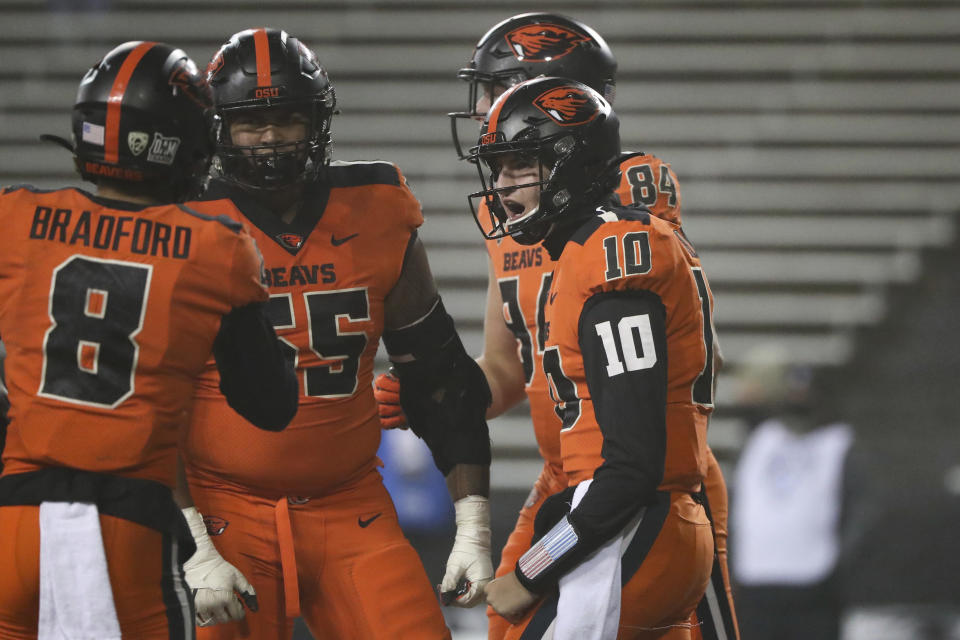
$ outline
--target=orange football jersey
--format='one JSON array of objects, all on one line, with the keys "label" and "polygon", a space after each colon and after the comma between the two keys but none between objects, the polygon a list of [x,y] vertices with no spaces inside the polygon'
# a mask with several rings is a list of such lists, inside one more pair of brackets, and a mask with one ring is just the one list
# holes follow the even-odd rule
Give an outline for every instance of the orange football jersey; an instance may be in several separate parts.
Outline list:
[{"label": "orange football jersey", "polygon": [[319,496],[368,472],[375,465],[381,432],[372,387],[373,361],[384,325],[384,300],[398,280],[407,246],[423,219],[419,205],[396,166],[383,162],[331,164],[323,184],[310,184],[298,216],[288,225],[234,188],[229,192],[243,212],[242,222],[247,225],[263,253],[271,319],[290,359],[295,362],[301,390],[298,414],[283,433],[264,433],[233,412],[218,391],[218,372],[210,361],[199,380],[191,424],[183,447],[186,460],[195,469],[270,495]]},{"label": "orange football jersey", "polygon": [[[666,367],[666,439],[664,473],[659,489],[666,490],[698,491],[706,471],[706,434],[708,418],[713,408],[713,353],[712,294],[696,253],[679,227],[642,212],[616,208],[592,218],[568,240],[557,263],[545,314],[548,334],[543,365],[551,381],[551,390],[563,419],[560,438],[563,467],[572,485],[592,478],[595,470],[604,462],[604,441],[588,385],[581,345],[584,331],[592,338],[602,338],[607,370],[596,375],[613,377],[627,371],[642,370],[659,362]],[[621,318],[620,326],[581,326],[591,299],[606,292],[635,292],[651,292],[665,309],[666,353],[655,355],[648,320],[645,333],[641,317]],[[638,430],[646,418],[636,415]]]},{"label": "orange football jersey", "polygon": [[636,205],[643,205],[655,216],[681,226],[681,195],[677,178],[670,165],[657,157],[640,152],[626,152],[621,155],[621,179],[615,193],[623,206]]},{"label": "orange football jersey", "polygon": [[[5,372],[12,407],[4,457],[4,475],[57,466],[142,478],[173,486],[178,433],[191,404],[194,380],[210,354],[223,315],[235,308],[268,298],[260,280],[261,261],[252,237],[228,218],[213,219],[184,205],[143,206],[102,199],[75,188],[46,191],[12,186],[0,195],[0,333],[7,349]],[[232,203],[220,200],[206,207],[211,214],[231,213]]]},{"label": "orange football jersey", "polygon": [[[518,354],[523,365],[533,426],[540,453],[544,460],[557,467],[561,466],[560,445],[557,436],[561,422],[550,394],[542,367],[545,335],[544,328],[544,308],[551,285],[555,265],[541,245],[527,246],[507,237],[499,241],[490,241],[486,244],[502,297],[504,321],[517,340]],[[641,153],[624,153],[621,164],[622,179],[617,189],[618,200],[625,205],[643,204],[658,217],[680,225],[680,194],[677,179],[669,165],[657,157]],[[485,221],[490,218],[485,202],[481,201],[477,219]]]}]

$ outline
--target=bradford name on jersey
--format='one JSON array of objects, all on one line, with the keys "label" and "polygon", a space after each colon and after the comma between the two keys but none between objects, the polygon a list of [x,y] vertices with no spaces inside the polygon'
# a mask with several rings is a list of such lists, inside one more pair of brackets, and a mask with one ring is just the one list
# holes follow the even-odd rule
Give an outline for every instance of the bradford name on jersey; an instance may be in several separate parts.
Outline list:
[{"label": "bradford name on jersey", "polygon": [[[7,348],[6,379],[12,407],[5,453],[5,474],[22,473],[53,465],[148,479],[173,486],[178,432],[191,402],[194,380],[211,352],[224,313],[268,297],[260,281],[261,260],[253,240],[238,224],[225,217],[211,218],[183,205],[147,206],[102,199],[75,188],[46,191],[16,186],[0,193],[0,332]],[[216,216],[233,209],[229,201],[208,202],[208,212]]]}]

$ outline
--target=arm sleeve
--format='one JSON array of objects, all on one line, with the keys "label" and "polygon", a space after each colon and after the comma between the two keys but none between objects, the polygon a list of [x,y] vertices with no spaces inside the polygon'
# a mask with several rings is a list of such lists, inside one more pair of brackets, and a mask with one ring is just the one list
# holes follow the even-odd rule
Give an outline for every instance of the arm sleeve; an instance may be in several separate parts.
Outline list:
[{"label": "arm sleeve", "polygon": [[602,452],[604,462],[594,473],[593,481],[579,504],[521,558],[516,572],[521,582],[531,591],[542,592],[621,530],[642,507],[653,502],[664,472],[666,445],[666,411],[667,365],[665,309],[658,296],[648,291],[601,292],[588,300],[581,313],[579,341],[586,379],[603,439]]},{"label": "arm sleeve", "polygon": [[234,309],[223,317],[213,350],[220,377],[220,389],[233,409],[250,422],[260,428],[273,431],[280,431],[292,420],[297,410],[299,391],[298,382],[291,362],[285,359],[273,328],[266,316],[264,303],[253,303]]},{"label": "arm sleeve", "polygon": [[244,230],[238,233],[233,256],[233,276],[231,280],[232,286],[228,296],[231,307],[238,308],[253,302],[268,300],[269,295],[263,284],[263,259],[254,239]]},{"label": "arm sleeve", "polygon": [[412,431],[426,442],[438,468],[446,476],[458,464],[490,465],[491,448],[485,415],[491,401],[490,390],[482,370],[466,352],[452,320],[438,297],[432,310],[422,320],[403,328],[384,332],[382,340],[401,383],[400,402]]}]

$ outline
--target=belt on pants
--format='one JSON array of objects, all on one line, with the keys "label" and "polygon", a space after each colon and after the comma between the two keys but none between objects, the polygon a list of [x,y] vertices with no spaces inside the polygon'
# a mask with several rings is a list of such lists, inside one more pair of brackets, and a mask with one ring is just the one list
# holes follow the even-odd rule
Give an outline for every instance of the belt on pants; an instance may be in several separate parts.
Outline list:
[{"label": "belt on pants", "polygon": [[308,499],[284,497],[277,501],[274,510],[283,580],[285,615],[292,619],[301,615],[297,566],[292,529],[289,512],[289,503],[302,504]]}]

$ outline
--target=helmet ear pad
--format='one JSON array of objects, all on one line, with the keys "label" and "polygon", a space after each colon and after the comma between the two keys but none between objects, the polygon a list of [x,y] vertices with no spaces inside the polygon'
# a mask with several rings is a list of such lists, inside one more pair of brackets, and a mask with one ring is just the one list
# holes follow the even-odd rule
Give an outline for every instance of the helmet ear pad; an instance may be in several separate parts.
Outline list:
[{"label": "helmet ear pad", "polygon": [[[553,145],[556,158],[547,188],[541,193],[541,205],[557,210],[600,203],[613,191],[619,181],[619,169],[618,154],[612,157],[607,155],[607,150],[598,147],[598,142],[586,135],[578,139],[571,137],[559,140]],[[559,153],[555,152],[558,146],[566,147]],[[600,127],[604,124],[597,121],[596,126]],[[615,170],[611,172],[611,164]]]},{"label": "helmet ear pad", "polygon": [[539,206],[541,214],[539,220],[533,221],[513,237],[519,244],[538,244],[555,228],[574,224],[591,214],[594,207],[606,199],[606,194],[611,193],[619,182],[619,163],[615,157],[612,163],[614,171],[610,171],[611,162],[603,156],[591,159],[588,148],[591,144],[589,139],[576,139],[571,136],[566,136],[546,146],[541,156],[545,166],[550,167],[549,175],[541,189]]}]

